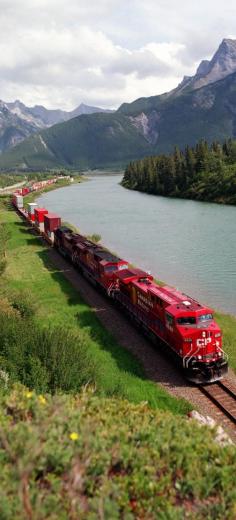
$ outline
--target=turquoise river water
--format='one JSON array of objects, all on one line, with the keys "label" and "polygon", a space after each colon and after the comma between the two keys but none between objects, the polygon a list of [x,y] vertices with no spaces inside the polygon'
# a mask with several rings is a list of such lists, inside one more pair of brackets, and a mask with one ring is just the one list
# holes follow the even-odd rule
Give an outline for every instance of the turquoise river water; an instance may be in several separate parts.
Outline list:
[{"label": "turquoise river water", "polygon": [[125,259],[142,268],[150,271],[156,277],[174,286],[199,300],[220,310],[236,315],[236,207],[230,206],[153,196],[125,189],[119,185],[122,175],[104,175],[98,174],[89,178],[88,182],[74,185],[44,194],[38,200],[39,205],[59,214],[63,220],[76,225],[83,234],[99,233],[102,237],[102,243]]}]

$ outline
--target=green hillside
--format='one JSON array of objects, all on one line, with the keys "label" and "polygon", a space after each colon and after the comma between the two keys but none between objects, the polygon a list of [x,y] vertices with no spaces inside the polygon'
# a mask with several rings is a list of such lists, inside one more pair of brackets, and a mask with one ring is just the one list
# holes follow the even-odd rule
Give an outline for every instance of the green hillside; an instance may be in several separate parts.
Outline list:
[{"label": "green hillside", "polygon": [[205,139],[209,142],[216,140],[221,141],[230,137],[234,137],[236,133],[236,72],[222,80],[193,91],[185,92],[180,95],[165,95],[138,99],[134,103],[122,105],[115,114],[96,114],[80,116],[62,124],[56,125],[33,136],[0,157],[0,168],[20,167],[39,168],[60,166],[72,168],[94,168],[116,166],[122,166],[133,160],[157,153],[170,153],[176,145],[183,149],[187,144],[193,146],[201,139]]},{"label": "green hillside", "polygon": [[121,114],[96,114],[80,116],[69,121],[52,127],[33,136],[0,157],[0,167],[26,167],[37,168],[63,166],[81,168],[91,168],[118,165],[124,165],[130,160],[136,157],[142,157],[152,152],[152,149],[150,145],[131,123],[129,119]]}]

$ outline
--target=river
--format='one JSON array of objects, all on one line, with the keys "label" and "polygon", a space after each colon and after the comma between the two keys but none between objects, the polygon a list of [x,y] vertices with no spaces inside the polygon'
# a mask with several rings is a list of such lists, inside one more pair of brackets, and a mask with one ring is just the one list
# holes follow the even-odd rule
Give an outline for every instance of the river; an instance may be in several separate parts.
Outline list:
[{"label": "river", "polygon": [[64,221],[70,222],[78,227],[83,234],[97,233],[101,235],[103,244],[134,264],[152,273],[156,277],[174,286],[201,301],[227,313],[236,314],[236,207],[209,203],[159,197],[128,190],[120,186],[121,175],[98,175],[93,176],[86,182],[74,185],[44,194],[37,201],[39,205],[59,214]]}]

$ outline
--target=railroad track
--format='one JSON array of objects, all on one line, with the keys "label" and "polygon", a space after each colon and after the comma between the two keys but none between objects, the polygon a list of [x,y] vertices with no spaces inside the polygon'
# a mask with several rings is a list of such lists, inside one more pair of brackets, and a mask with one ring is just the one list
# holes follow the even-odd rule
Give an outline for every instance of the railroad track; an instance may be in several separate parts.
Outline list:
[{"label": "railroad track", "polygon": [[211,384],[212,385],[207,385],[199,387],[202,393],[222,412],[225,417],[230,420],[231,425],[233,425],[236,430],[236,388],[231,385],[228,381],[221,382],[220,380],[216,382]]}]

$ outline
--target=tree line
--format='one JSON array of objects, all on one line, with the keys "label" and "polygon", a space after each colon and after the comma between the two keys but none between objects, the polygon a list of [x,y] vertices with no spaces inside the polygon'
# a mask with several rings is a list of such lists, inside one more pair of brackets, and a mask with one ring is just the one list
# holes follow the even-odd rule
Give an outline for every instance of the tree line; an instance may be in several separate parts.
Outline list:
[{"label": "tree line", "polygon": [[158,195],[195,199],[199,200],[223,202],[236,204],[236,140],[229,139],[222,144],[218,142],[214,142],[210,145],[203,139],[194,147],[187,146],[182,152],[177,146],[172,154],[166,155],[151,156],[131,163],[126,168],[122,182],[122,186],[132,189]]}]

